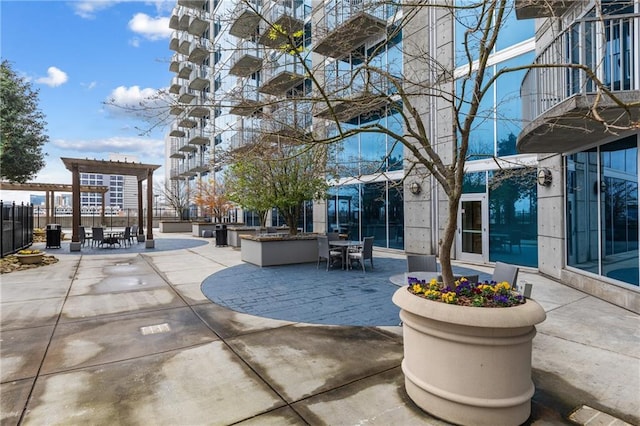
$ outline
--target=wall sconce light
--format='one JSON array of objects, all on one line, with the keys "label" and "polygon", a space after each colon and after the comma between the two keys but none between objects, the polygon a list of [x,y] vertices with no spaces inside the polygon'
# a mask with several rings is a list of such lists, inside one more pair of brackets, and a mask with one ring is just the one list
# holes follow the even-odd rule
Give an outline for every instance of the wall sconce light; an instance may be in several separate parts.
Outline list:
[{"label": "wall sconce light", "polygon": [[543,186],[547,186],[551,185],[552,181],[552,174],[550,170],[546,168],[543,168],[538,171],[537,177],[537,181],[539,185]]},{"label": "wall sconce light", "polygon": [[420,194],[422,189],[420,184],[417,182],[412,182],[409,188],[411,193],[415,195],[416,195]]}]

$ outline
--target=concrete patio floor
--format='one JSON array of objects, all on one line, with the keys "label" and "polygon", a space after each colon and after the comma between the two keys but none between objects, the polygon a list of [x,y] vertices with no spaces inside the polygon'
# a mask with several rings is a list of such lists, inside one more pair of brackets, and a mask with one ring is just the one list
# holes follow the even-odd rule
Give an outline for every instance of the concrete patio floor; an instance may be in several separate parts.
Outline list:
[{"label": "concrete patio floor", "polygon": [[[303,321],[302,297],[309,298],[309,292],[289,291],[292,316],[270,315],[264,305],[272,303],[263,290],[250,294],[240,313],[230,298],[214,303],[204,295],[201,286],[213,298],[229,293],[229,281],[256,280],[274,283],[274,269],[253,270],[242,263],[239,251],[184,234],[156,234],[163,242],[164,250],[110,250],[85,256],[62,250],[46,250],[60,259],[57,264],[0,276],[1,319],[0,374],[1,425],[87,424],[96,425],[299,425],[445,425],[419,409],[406,396],[400,364],[402,357],[402,328],[398,326],[351,326],[363,314],[356,304],[357,292],[334,296],[355,299],[340,308],[340,320],[331,325]],[[547,310],[547,320],[539,325],[533,352],[533,377],[536,387],[529,424],[541,425],[572,424],[568,419],[573,410],[585,405],[620,419],[617,424],[640,424],[640,316],[538,275],[535,271],[523,270],[519,281],[533,283],[533,297]],[[312,276],[313,264],[301,286],[322,286],[319,277],[370,286],[384,310],[390,284],[387,271],[364,275],[357,271],[331,271]],[[375,251],[381,269],[403,267],[401,253]],[[205,241],[202,245],[179,244],[172,250],[171,239]],[[490,274],[491,267],[462,265]],[[312,305],[317,310],[331,308],[331,303]],[[294,268],[277,271],[286,279]]]}]

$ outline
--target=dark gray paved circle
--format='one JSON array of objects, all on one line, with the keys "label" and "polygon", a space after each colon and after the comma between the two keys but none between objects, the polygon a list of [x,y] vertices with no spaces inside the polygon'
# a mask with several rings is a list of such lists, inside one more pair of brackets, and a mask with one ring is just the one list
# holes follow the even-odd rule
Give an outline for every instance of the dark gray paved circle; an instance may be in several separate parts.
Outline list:
[{"label": "dark gray paved circle", "polygon": [[[206,278],[201,287],[206,297],[213,302],[239,312],[267,318],[297,322],[338,325],[373,326],[396,326],[400,323],[399,310],[391,301],[392,296],[398,287],[389,281],[389,276],[406,271],[406,261],[402,259],[381,258],[374,258],[374,269],[367,268],[366,274],[357,269],[349,270],[331,269],[327,272],[323,264],[318,270],[316,263],[276,266],[262,268],[248,263],[228,268]],[[455,268],[457,273],[480,274],[482,280],[489,278],[480,272],[465,268]]]}]

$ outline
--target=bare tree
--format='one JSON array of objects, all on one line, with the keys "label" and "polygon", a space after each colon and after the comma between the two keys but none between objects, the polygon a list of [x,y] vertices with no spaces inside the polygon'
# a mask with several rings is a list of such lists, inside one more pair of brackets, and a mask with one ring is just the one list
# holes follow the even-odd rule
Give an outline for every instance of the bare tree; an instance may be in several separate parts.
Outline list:
[{"label": "bare tree", "polygon": [[165,203],[172,207],[180,218],[183,219],[188,210],[191,197],[189,183],[185,180],[174,180],[167,182],[163,185],[155,185],[155,192],[161,194],[164,199]]}]

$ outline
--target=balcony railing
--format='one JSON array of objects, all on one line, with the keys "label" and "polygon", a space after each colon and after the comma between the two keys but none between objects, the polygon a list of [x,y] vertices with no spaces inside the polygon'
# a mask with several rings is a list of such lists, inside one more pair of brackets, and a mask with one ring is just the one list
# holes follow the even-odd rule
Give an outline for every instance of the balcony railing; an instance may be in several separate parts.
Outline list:
[{"label": "balcony railing", "polygon": [[178,5],[180,5],[189,8],[195,9],[202,10],[208,0],[178,0]]},{"label": "balcony railing", "polygon": [[[533,63],[542,67],[528,70],[521,86],[521,95],[523,103],[523,118],[525,122],[530,122],[564,101],[576,95],[594,94],[596,90],[596,83],[581,69],[568,67],[577,64],[583,65],[594,71],[597,78],[611,91],[621,91],[640,90],[640,43],[638,37],[640,33],[640,14],[632,14],[603,19],[593,18],[578,20],[553,40],[540,54]],[[556,65],[556,67],[543,67],[545,65]],[[566,63],[567,67],[557,67]]]},{"label": "balcony railing", "polygon": [[181,79],[176,76],[174,76],[171,81],[169,89],[169,92],[173,94],[178,94],[181,88],[184,84],[186,84],[185,80]]},{"label": "balcony railing", "polygon": [[194,117],[205,117],[210,115],[210,106],[208,97],[200,95],[193,99],[190,104],[190,108],[188,112],[189,116]]},{"label": "balcony railing", "polygon": [[171,125],[169,136],[174,137],[184,137],[186,133],[185,134],[185,130],[182,127],[178,126],[178,122],[173,122]]},{"label": "balcony railing", "polygon": [[256,34],[260,18],[260,17],[256,11],[260,12],[259,1],[245,0],[239,0],[231,14],[231,25],[229,29],[229,33],[234,36],[240,38],[249,38]]},{"label": "balcony railing", "polygon": [[259,93],[256,86],[250,83],[246,82],[243,85],[235,87],[228,95],[227,99],[231,107],[230,113],[235,115],[246,116],[253,115],[260,112],[262,106]]},{"label": "balcony railing", "polygon": [[195,90],[190,88],[187,86],[182,86],[178,94],[178,102],[185,104],[190,104],[193,100],[197,95]]},{"label": "balcony railing", "polygon": [[231,57],[229,74],[242,77],[248,76],[257,71],[262,65],[262,50],[257,43],[247,40],[242,40],[236,47]]},{"label": "balcony railing", "polygon": [[195,38],[191,40],[188,51],[188,61],[198,64],[202,64],[204,60],[213,50],[213,44],[210,39],[202,38]]},{"label": "balcony railing", "polygon": [[180,71],[180,65],[186,61],[186,56],[176,52],[176,53],[173,54],[171,58],[169,70],[172,72],[177,73]]},{"label": "balcony railing", "polygon": [[194,145],[207,145],[210,141],[211,133],[209,129],[203,128],[196,128],[190,129],[187,133],[186,139],[187,139],[189,144]]},{"label": "balcony railing", "polygon": [[364,114],[370,114],[375,115],[380,109],[393,102],[392,97],[396,91],[395,87],[387,77],[378,74],[361,72],[356,74],[349,73],[337,76],[330,73],[326,75],[325,86],[326,93],[332,104],[331,110],[325,103],[320,103],[315,115],[322,118],[336,118],[342,121],[348,121],[357,116]]},{"label": "balcony railing", "polygon": [[260,21],[260,34],[259,43],[272,48],[278,48],[289,39],[284,35],[277,35],[273,37],[272,31],[273,26],[280,28],[288,35],[292,35],[304,28],[305,19],[310,15],[311,7],[302,0],[278,0],[270,2],[264,13],[265,19]]},{"label": "balcony railing", "polygon": [[[287,91],[299,85],[303,82],[306,71],[302,63],[296,57],[285,53],[276,58],[275,60],[267,62],[263,67],[262,73],[264,82],[259,89],[259,92],[274,95],[282,95]],[[311,65],[310,60],[307,65],[310,69]]]},{"label": "balcony railing", "polygon": [[202,90],[208,86],[210,81],[210,76],[211,76],[209,67],[205,66],[199,66],[194,68],[190,76],[189,81],[189,87],[195,90]]},{"label": "balcony railing", "polygon": [[211,15],[207,12],[203,10],[186,9],[184,16],[188,17],[187,18],[187,32],[195,36],[201,36],[205,30],[207,30],[209,27],[211,19]]},{"label": "balcony railing", "polygon": [[190,77],[192,71],[194,66],[192,63],[186,62],[182,62],[179,67],[178,73],[178,77],[181,78],[185,79]]},{"label": "balcony railing", "polygon": [[317,42],[313,47],[313,51],[329,57],[339,58],[349,53],[363,44],[367,39],[385,34],[387,24],[387,19],[395,13],[396,7],[393,3],[377,0],[337,0],[333,2],[325,2],[324,13],[316,26]]},{"label": "balcony railing", "polygon": [[270,114],[265,116],[261,121],[262,139],[267,141],[294,144],[302,142],[311,129],[312,121],[312,113],[311,104],[307,102],[295,102],[294,101],[279,104],[277,109]]},{"label": "balcony railing", "polygon": [[230,145],[230,149],[235,150],[252,145],[256,142],[258,137],[260,137],[261,132],[259,129],[247,128],[239,130],[231,136],[229,144]]}]

